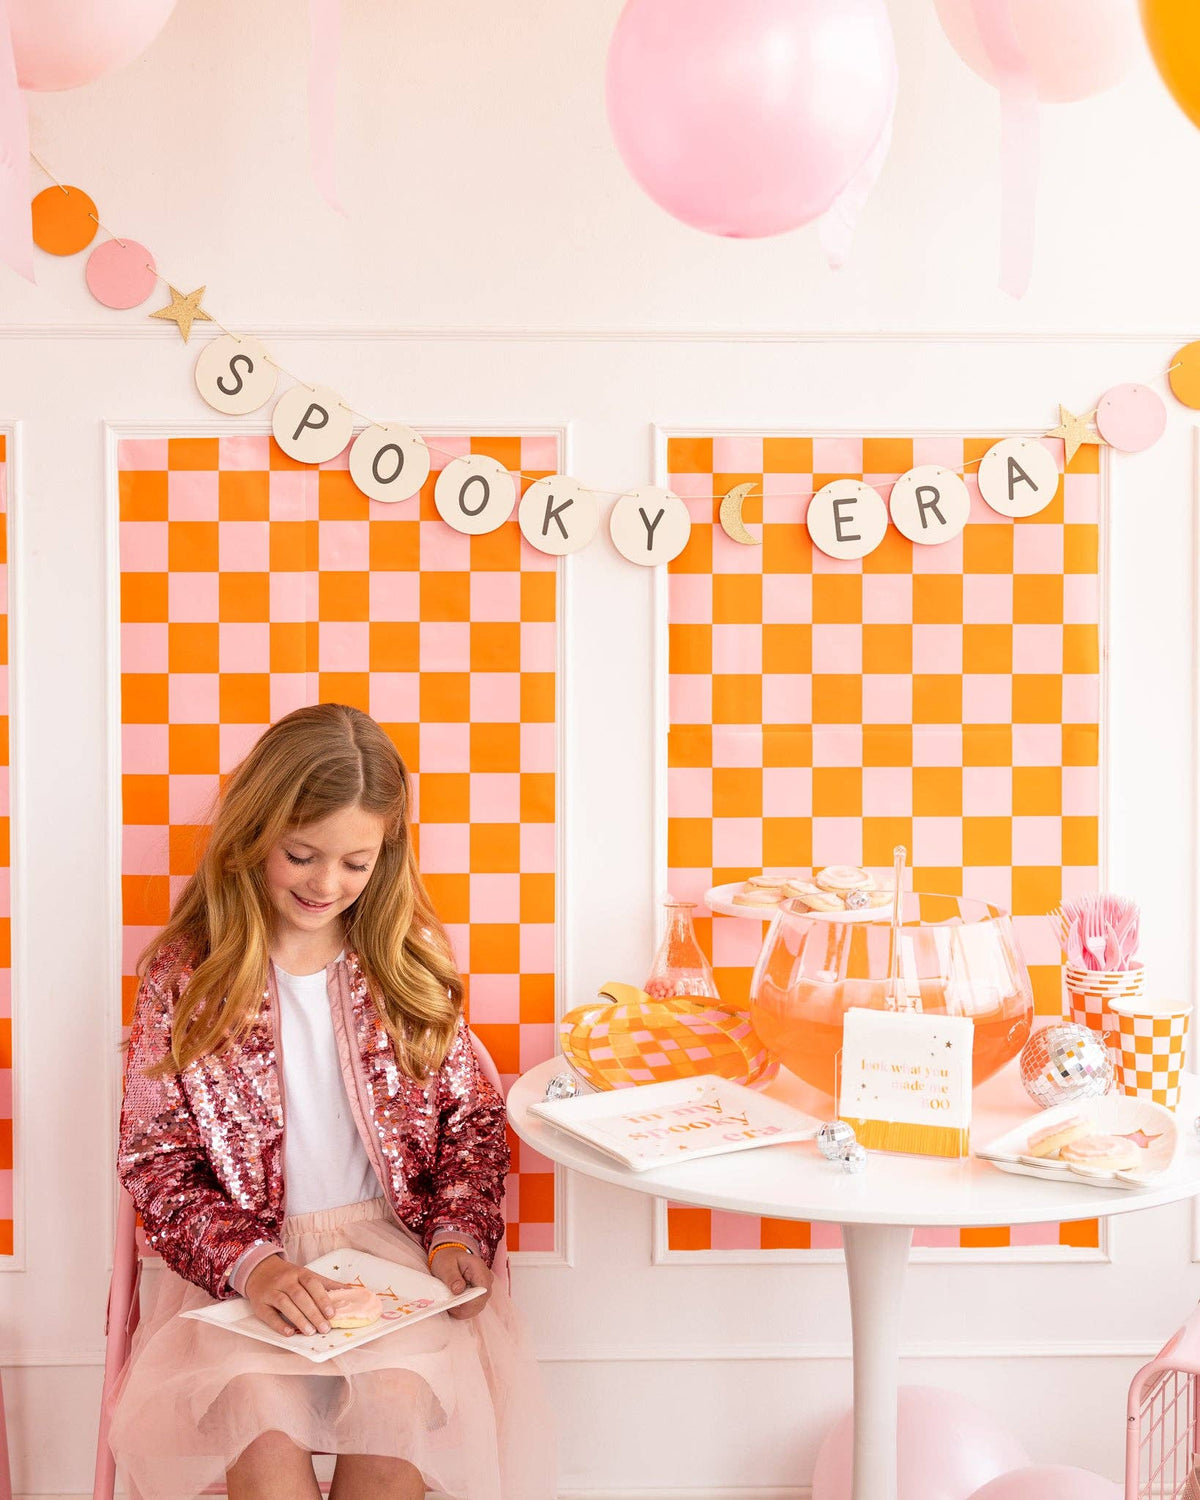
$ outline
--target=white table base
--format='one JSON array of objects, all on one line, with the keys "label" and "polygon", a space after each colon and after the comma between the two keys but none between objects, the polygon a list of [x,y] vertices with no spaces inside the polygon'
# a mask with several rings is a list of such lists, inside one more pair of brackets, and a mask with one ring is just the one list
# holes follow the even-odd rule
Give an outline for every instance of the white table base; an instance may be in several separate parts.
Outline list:
[{"label": "white table base", "polygon": [[854,1417],[852,1500],[897,1500],[897,1434],[901,1305],[913,1231],[910,1227],[874,1224],[843,1225],[842,1230],[852,1317]]}]

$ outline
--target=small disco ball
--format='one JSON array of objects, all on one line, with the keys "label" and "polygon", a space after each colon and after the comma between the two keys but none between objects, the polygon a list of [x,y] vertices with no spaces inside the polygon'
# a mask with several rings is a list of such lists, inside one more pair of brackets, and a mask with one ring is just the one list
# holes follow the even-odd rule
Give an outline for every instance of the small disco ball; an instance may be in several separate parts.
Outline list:
[{"label": "small disco ball", "polygon": [[868,1158],[868,1152],[862,1145],[856,1142],[847,1147],[840,1159],[841,1168],[845,1173],[858,1175],[866,1169]]},{"label": "small disco ball", "polygon": [[849,1148],[855,1145],[856,1137],[853,1128],[843,1121],[833,1121],[822,1126],[817,1136],[818,1148],[826,1160],[831,1162],[841,1160]]},{"label": "small disco ball", "polygon": [[1023,1086],[1034,1103],[1045,1109],[1107,1094],[1113,1083],[1113,1065],[1104,1041],[1098,1033],[1077,1024],[1061,1024],[1042,1028],[1033,1034],[1020,1055],[1020,1069]]},{"label": "small disco ball", "polygon": [[544,1096],[546,1100],[554,1100],[575,1097],[579,1092],[579,1086],[577,1080],[570,1074],[565,1072],[553,1076],[547,1084]]}]

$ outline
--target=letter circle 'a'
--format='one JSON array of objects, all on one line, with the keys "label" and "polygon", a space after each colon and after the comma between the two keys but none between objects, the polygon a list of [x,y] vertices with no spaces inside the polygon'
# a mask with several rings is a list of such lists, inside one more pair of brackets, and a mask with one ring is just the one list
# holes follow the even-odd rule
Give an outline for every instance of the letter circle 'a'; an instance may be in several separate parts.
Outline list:
[{"label": "letter circle 'a'", "polygon": [[650,486],[627,492],[618,499],[610,515],[610,533],[614,546],[626,559],[643,566],[656,566],[669,563],[683,551],[690,537],[691,521],[687,506],[677,495],[663,487]]},{"label": "letter circle 'a'", "polygon": [[516,483],[512,474],[498,461],[483,454],[473,454],[453,459],[443,468],[436,482],[434,496],[435,505],[443,520],[454,529],[468,535],[481,535],[498,529],[512,514],[516,501]]},{"label": "letter circle 'a'", "polygon": [[899,531],[912,542],[922,545],[937,545],[951,541],[963,531],[969,516],[971,503],[969,492],[961,476],[954,471],[937,465],[926,465],[912,468],[893,484],[890,500],[891,519]]},{"label": "letter circle 'a'", "polygon": [[564,475],[552,475],[534,482],[525,492],[518,508],[518,521],[524,538],[537,550],[557,556],[580,551],[593,539],[599,524],[599,508],[595,493],[576,480]]},{"label": "letter circle 'a'", "polygon": [[841,479],[828,483],[812,496],[806,516],[806,522],[813,544],[826,554],[837,559],[850,560],[862,558],[879,546],[887,530],[888,510],[882,496],[872,487],[861,481]]}]

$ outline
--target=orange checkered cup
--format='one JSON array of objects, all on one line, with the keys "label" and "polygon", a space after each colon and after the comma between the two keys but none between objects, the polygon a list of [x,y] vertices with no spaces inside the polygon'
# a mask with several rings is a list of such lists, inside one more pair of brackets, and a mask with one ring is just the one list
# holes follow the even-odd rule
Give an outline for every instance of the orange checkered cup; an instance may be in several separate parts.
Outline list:
[{"label": "orange checkered cup", "polygon": [[1137,1000],[1143,993],[1145,974],[1142,964],[1136,961],[1127,971],[1096,971],[1067,964],[1065,978],[1070,1017],[1073,1022],[1102,1034],[1116,1068],[1119,1064],[1120,1038],[1118,1020],[1111,1008],[1112,1002],[1119,1000]]},{"label": "orange checkered cup", "polygon": [[1109,1007],[1117,1021],[1119,1033],[1119,1051],[1116,1075],[1120,1091],[1125,1095],[1146,1098],[1173,1110],[1178,1106],[1185,1063],[1188,1026],[1192,1005],[1185,1003],[1134,998],[1111,1001]]}]

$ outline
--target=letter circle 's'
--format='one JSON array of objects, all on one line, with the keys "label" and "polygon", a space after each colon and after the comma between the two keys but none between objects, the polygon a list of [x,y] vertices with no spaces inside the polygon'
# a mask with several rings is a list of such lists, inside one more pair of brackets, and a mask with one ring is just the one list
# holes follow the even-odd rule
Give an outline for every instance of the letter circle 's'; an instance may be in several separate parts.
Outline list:
[{"label": "letter circle 's'", "polygon": [[805,520],[813,544],[829,556],[845,560],[859,559],[879,547],[887,530],[888,511],[881,495],[872,487],[861,481],[840,478],[823,486],[811,499]]},{"label": "letter circle 's'", "polygon": [[246,335],[223,335],[205,344],[194,367],[195,383],[202,398],[217,411],[229,415],[244,415],[259,409],[269,401],[275,390],[279,373],[265,345],[257,339]]},{"label": "letter circle 's'", "polygon": [[952,470],[936,465],[913,467],[893,484],[890,500],[891,517],[898,530],[912,542],[923,545],[935,545],[951,541],[963,531],[970,513],[970,495],[961,476]]},{"label": "letter circle 's'", "polygon": [[485,455],[473,454],[453,459],[442,469],[435,486],[434,498],[436,509],[449,526],[467,535],[479,535],[495,531],[511,517],[516,501],[516,483],[512,474],[498,461]]},{"label": "letter circle 's'", "polygon": [[526,490],[518,508],[518,521],[523,535],[532,546],[545,553],[557,556],[579,551],[593,539],[599,525],[599,509],[595,493],[574,479],[563,475],[553,475],[536,481]]},{"label": "letter circle 's'", "polygon": [[618,499],[610,515],[610,533],[614,546],[626,559],[643,566],[656,566],[668,563],[683,551],[690,537],[691,521],[687,506],[677,495],[663,487],[650,486],[628,492]]}]

